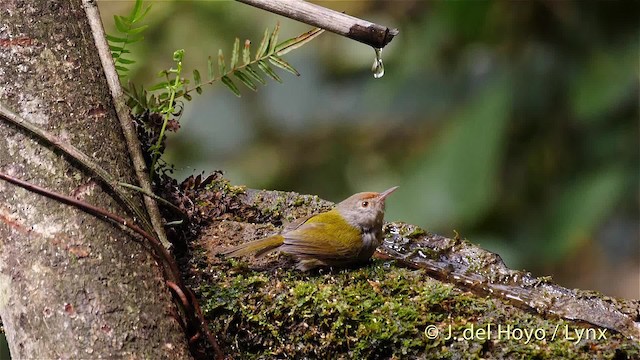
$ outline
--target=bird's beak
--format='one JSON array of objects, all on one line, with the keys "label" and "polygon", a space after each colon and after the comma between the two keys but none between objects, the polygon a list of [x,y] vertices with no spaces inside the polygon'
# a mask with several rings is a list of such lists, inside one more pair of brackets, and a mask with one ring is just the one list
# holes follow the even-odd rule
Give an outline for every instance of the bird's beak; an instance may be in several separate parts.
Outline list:
[{"label": "bird's beak", "polygon": [[379,200],[384,201],[388,195],[389,195],[395,191],[398,187],[397,185],[386,190],[378,195],[379,199]]}]

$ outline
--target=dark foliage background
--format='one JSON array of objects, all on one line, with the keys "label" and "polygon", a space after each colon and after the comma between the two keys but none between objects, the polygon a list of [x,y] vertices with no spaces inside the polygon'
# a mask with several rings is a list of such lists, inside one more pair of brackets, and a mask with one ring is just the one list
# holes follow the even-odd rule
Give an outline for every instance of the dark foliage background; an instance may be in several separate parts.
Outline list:
[{"label": "dark foliage background", "polygon": [[[599,290],[609,295],[640,298],[639,167],[639,2],[529,1],[520,2],[498,1],[326,1],[319,4],[400,29],[400,35],[382,52],[387,72],[383,79],[374,80],[370,71],[374,49],[328,33],[286,57],[303,74],[299,79],[283,73],[284,85],[271,82],[255,94],[244,88],[241,100],[221,86],[210,87],[185,106],[180,131],[170,135],[166,160],[176,165],[178,181],[189,175],[223,168],[234,184],[315,194],[336,201],[361,190],[381,191],[393,185],[401,186],[388,203],[387,219],[416,223],[431,231],[451,236],[454,231],[503,257],[510,267],[527,269],[538,275],[551,275],[561,285]],[[309,30],[307,26],[231,1],[153,1],[145,41],[132,49],[137,61],[131,74],[134,82],[151,85],[158,71],[170,67],[173,50],[185,48],[188,68],[206,72],[206,59],[221,47],[229,54],[234,37],[254,39],[254,50],[265,28],[281,21],[283,39]],[[113,26],[112,14],[126,14],[133,3],[126,1],[99,1],[107,29]]]}]

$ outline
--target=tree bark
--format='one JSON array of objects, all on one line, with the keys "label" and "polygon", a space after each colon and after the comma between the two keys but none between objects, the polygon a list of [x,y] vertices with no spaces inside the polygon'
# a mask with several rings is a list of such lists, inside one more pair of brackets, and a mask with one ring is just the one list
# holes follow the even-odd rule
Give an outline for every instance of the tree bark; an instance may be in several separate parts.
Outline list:
[{"label": "tree bark", "polygon": [[[175,311],[160,268],[146,248],[128,232],[78,210],[0,181],[0,312],[13,358],[96,358],[100,357],[167,358],[177,359],[190,357],[182,330],[172,315]],[[4,0],[0,13],[0,101],[26,119],[70,143],[92,157],[113,176],[125,182],[134,182],[133,171],[89,27],[80,0],[36,1]],[[124,215],[122,207],[96,182],[58,152],[46,147],[36,139],[6,123],[0,121],[0,171],[54,191],[73,196],[117,214]]]}]

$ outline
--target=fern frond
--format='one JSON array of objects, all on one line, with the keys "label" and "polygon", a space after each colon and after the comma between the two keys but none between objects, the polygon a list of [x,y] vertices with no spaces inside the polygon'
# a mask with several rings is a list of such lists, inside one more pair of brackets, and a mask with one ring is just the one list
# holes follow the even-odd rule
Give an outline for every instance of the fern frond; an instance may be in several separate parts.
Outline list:
[{"label": "fern frond", "polygon": [[115,65],[120,77],[124,77],[129,70],[128,65],[134,64],[135,60],[125,58],[121,55],[131,53],[125,48],[129,45],[144,40],[142,33],[147,29],[148,25],[137,26],[144,18],[149,11],[151,7],[150,5],[145,7],[142,0],[136,0],[133,8],[128,16],[114,15],[114,23],[118,32],[117,35],[108,34],[106,35]]},{"label": "fern frond", "polygon": [[[245,40],[244,47],[240,50],[240,40],[236,38],[233,45],[228,69],[222,49],[219,50],[217,59],[218,73],[217,78],[214,74],[212,57],[208,58],[208,80],[204,82],[196,81],[195,87],[185,87],[184,94],[188,95],[195,89],[199,94],[202,90],[202,85],[207,85],[220,81],[236,95],[240,96],[239,89],[230,76],[233,76],[249,89],[257,91],[257,83],[267,85],[261,73],[282,84],[282,79],[268,63],[299,77],[300,73],[285,60],[281,56],[304,45],[325,31],[317,28],[293,38],[278,43],[278,38],[280,27],[277,23],[273,30],[266,29],[253,59],[250,50],[251,40]],[[242,61],[240,61],[240,52],[242,52]],[[256,71],[256,66],[260,71]]]},{"label": "fern frond", "polygon": [[[254,57],[251,56],[251,41],[246,39],[241,49],[240,40],[236,37],[232,46],[230,61],[227,63],[222,49],[219,49],[217,59],[210,55],[207,60],[206,82],[198,69],[193,71],[193,86],[188,86],[190,80],[175,77],[177,70],[173,68],[160,72],[159,76],[164,77],[164,80],[146,89],[142,88],[136,90],[131,84],[126,92],[129,97],[129,104],[135,114],[145,109],[153,113],[172,108],[170,103],[182,98],[190,101],[194,91],[200,95],[204,85],[210,85],[216,82],[220,82],[237,96],[241,95],[240,90],[235,80],[240,81],[246,88],[257,92],[258,84],[266,85],[265,77],[269,77],[278,82],[283,83],[282,79],[269,64],[284,70],[299,77],[299,72],[285,60],[281,56],[304,45],[324,32],[324,30],[317,28],[293,38],[277,43],[280,26],[277,24],[271,32],[267,27],[261,40],[260,45]],[[184,52],[179,52],[179,59],[173,58],[176,63],[181,63]],[[177,80],[182,87],[178,88]],[[159,91],[155,96],[151,93]]]}]

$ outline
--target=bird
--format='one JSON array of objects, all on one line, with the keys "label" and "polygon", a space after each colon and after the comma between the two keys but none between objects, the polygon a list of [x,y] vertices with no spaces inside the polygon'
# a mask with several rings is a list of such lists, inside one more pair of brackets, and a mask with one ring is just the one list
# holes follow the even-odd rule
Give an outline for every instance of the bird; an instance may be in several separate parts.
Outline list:
[{"label": "bird", "polygon": [[256,258],[276,250],[294,257],[298,261],[296,267],[299,271],[307,271],[320,267],[345,267],[363,263],[369,260],[383,239],[382,229],[386,198],[399,187],[395,186],[380,193],[374,192],[365,192],[357,193],[340,202],[332,210],[297,219],[285,226],[280,233],[246,243],[221,251],[222,255],[226,257],[240,257],[253,254]]}]

